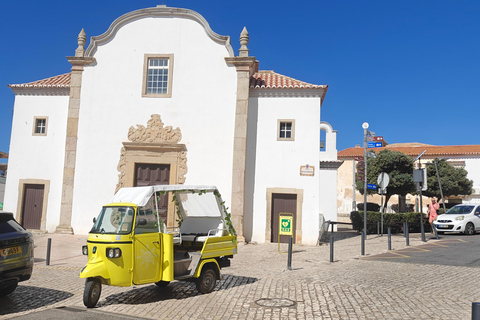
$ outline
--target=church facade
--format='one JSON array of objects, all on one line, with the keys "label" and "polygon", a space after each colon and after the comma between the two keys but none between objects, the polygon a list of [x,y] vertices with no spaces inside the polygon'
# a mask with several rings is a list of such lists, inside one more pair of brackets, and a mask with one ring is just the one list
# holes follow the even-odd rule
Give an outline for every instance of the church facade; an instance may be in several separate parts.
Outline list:
[{"label": "church facade", "polygon": [[[162,184],[217,185],[229,210],[240,241],[273,242],[278,241],[278,213],[289,212],[294,214],[294,239],[296,243],[315,244],[318,238],[319,216],[336,221],[336,198],[328,194],[329,190],[336,190],[337,153],[335,143],[336,133],[329,124],[320,121],[320,111],[328,86],[310,84],[270,71],[259,71],[259,62],[249,54],[247,29],[241,32],[239,53],[235,56],[228,36],[216,34],[201,15],[191,10],[161,6],[129,12],[115,20],[104,34],[92,38],[86,49],[86,33],[81,30],[75,55],[67,58],[72,66],[71,72],[38,81],[9,85],[15,94],[15,101],[4,209],[13,212],[21,223],[29,229],[51,232],[87,234],[94,218],[120,187]],[[166,199],[161,216],[168,226],[175,226],[175,208],[171,199]],[[327,131],[327,150],[320,151],[320,130]]]}]

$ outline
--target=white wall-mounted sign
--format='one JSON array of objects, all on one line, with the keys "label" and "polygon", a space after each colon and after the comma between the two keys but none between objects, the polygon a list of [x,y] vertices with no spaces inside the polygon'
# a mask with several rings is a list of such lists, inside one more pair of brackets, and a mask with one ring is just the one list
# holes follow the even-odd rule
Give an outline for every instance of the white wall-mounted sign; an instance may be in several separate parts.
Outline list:
[{"label": "white wall-mounted sign", "polygon": [[314,166],[311,166],[307,164],[308,165],[302,166],[300,168],[300,175],[303,176],[314,176],[315,170]]}]

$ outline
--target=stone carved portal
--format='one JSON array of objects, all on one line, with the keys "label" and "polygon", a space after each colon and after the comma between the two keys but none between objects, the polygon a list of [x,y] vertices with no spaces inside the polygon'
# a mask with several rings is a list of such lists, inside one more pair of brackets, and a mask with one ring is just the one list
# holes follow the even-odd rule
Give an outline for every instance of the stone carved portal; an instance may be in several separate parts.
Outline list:
[{"label": "stone carved portal", "polygon": [[120,173],[115,193],[122,187],[130,187],[134,186],[135,172],[135,163],[170,164],[170,173],[169,184],[181,184],[185,183],[185,176],[188,170],[187,165],[186,149],[185,145],[177,143],[182,139],[181,131],[178,127],[174,129],[170,126],[165,127],[159,114],[153,114],[148,122],[146,127],[142,125],[137,125],[138,128],[130,127],[128,133],[128,138],[131,142],[124,142],[121,151],[120,159],[117,168]]}]

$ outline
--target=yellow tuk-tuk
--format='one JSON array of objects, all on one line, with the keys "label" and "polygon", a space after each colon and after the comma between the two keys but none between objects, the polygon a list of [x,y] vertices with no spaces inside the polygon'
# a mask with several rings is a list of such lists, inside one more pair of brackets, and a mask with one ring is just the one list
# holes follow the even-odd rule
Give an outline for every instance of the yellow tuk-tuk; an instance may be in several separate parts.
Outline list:
[{"label": "yellow tuk-tuk", "polygon": [[[237,251],[237,243],[236,234],[217,188],[212,186],[160,185],[158,186],[123,188],[118,191],[110,203],[103,207],[88,236],[87,245],[82,248],[83,254],[88,255],[88,262],[80,273],[80,278],[86,278],[83,301],[86,307],[91,308],[96,305],[100,297],[102,284],[116,286],[128,286],[154,283],[160,287],[168,285],[170,281],[179,280],[194,279],[199,292],[208,293],[214,290],[217,280],[221,279],[220,268],[230,266],[230,260]],[[175,203],[178,227],[168,229],[160,217],[159,202],[167,196]]]}]

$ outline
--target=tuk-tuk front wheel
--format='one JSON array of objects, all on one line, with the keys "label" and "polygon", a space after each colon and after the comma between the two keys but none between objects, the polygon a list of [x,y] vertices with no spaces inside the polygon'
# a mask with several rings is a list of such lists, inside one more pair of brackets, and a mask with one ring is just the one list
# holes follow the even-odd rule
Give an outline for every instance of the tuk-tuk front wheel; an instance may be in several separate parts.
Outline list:
[{"label": "tuk-tuk front wheel", "polygon": [[101,293],[101,283],[99,279],[95,278],[89,278],[86,280],[83,298],[84,305],[88,308],[92,308],[95,307],[100,297]]},{"label": "tuk-tuk front wheel", "polygon": [[170,281],[161,281],[154,283],[157,285],[155,286],[161,287],[165,287],[169,285]]},{"label": "tuk-tuk front wheel", "polygon": [[199,292],[205,294],[205,293],[209,293],[213,291],[216,285],[216,281],[218,280],[217,274],[213,269],[209,268],[204,268],[201,273],[200,277],[196,279],[196,287]]}]

